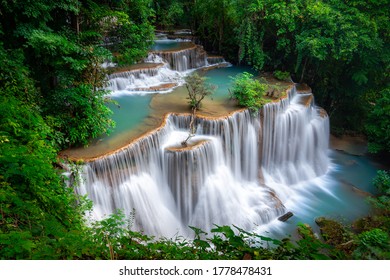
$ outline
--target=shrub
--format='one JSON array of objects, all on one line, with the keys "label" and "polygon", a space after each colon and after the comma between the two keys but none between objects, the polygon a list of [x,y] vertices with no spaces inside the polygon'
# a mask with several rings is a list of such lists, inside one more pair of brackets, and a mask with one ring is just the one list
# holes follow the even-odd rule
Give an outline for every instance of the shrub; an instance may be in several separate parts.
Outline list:
[{"label": "shrub", "polygon": [[282,81],[289,81],[291,80],[290,73],[286,71],[283,71],[277,70],[273,73],[275,78]]},{"label": "shrub", "polygon": [[233,85],[230,91],[233,98],[237,99],[239,105],[246,107],[254,111],[258,109],[264,105],[266,101],[263,97],[267,89],[267,84],[263,83],[258,80],[254,79],[252,74],[246,72],[237,75],[233,78]]},{"label": "shrub", "polygon": [[390,239],[388,233],[378,228],[376,228],[369,231],[364,232],[357,237],[358,241],[358,246],[353,254],[355,258],[370,259],[390,259]]}]

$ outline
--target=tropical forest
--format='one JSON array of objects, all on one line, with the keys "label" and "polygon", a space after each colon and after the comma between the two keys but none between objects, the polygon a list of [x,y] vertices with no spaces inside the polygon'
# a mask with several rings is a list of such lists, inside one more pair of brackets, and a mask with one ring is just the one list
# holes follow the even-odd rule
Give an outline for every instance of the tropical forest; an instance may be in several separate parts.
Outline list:
[{"label": "tropical forest", "polygon": [[373,260],[390,260],[390,0],[134,0],[1,0],[0,8],[0,260]]}]

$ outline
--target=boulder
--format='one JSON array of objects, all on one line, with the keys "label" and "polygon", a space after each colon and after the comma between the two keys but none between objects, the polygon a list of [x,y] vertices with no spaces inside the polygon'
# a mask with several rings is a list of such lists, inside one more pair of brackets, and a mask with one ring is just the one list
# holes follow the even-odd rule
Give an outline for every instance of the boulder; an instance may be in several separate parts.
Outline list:
[{"label": "boulder", "polygon": [[293,213],[289,211],[289,212],[286,213],[278,218],[278,220],[283,221],[281,222],[285,222],[294,215],[293,214]]}]

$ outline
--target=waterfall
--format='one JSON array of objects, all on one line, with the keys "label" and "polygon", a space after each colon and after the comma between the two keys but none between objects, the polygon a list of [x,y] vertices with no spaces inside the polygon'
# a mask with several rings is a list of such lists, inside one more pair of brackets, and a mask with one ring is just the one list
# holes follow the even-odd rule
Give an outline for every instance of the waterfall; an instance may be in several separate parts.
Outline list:
[{"label": "waterfall", "polygon": [[322,115],[322,110],[314,105],[312,93],[303,93],[297,94],[294,89],[290,94],[290,97],[280,102],[280,104],[274,103],[266,104],[263,109],[264,114],[263,143],[263,160],[262,162],[263,172],[269,175],[273,180],[287,185],[314,178],[325,173],[328,166],[328,158],[327,154],[329,129],[329,123],[328,119]]},{"label": "waterfall", "polygon": [[114,73],[108,76],[108,84],[106,88],[114,95],[127,94],[144,94],[160,92],[167,92],[184,83],[184,77],[189,74],[192,70],[211,65],[227,63],[222,57],[216,57],[208,59],[203,47],[188,42],[185,49],[162,51],[151,51],[148,56],[144,60],[144,64],[139,64],[140,69],[135,69]]},{"label": "waterfall", "polygon": [[314,96],[310,93],[297,93],[294,88],[289,94],[289,98],[283,100],[278,103],[271,103],[264,106],[263,111],[263,135],[262,158],[262,172],[266,184],[274,190],[283,203],[288,202],[291,197],[296,196],[306,181],[314,179],[325,174],[328,169],[329,162],[328,155],[329,133],[329,120],[324,110],[314,105]]},{"label": "waterfall", "polygon": [[113,95],[132,92],[133,93],[146,93],[155,92],[152,87],[157,87],[163,84],[170,84],[181,85],[183,81],[184,74],[172,70],[165,64],[160,63],[156,63],[156,67],[137,69],[122,72],[114,73],[108,76],[109,81],[108,85],[106,89],[111,91]]},{"label": "waterfall", "polygon": [[223,57],[217,56],[212,56],[210,57],[211,56],[207,57],[207,64],[210,65],[214,65],[227,63],[225,59]]},{"label": "waterfall", "polygon": [[93,213],[96,219],[100,219],[118,209],[123,209],[127,215],[135,211],[133,229],[157,236],[171,237],[176,234],[189,235],[188,225],[208,231],[215,225],[234,225],[250,231],[275,219],[286,211],[283,204],[288,198],[286,186],[305,180],[309,180],[325,173],[328,165],[327,151],[329,128],[327,116],[315,105],[311,94],[297,93],[293,88],[287,98],[278,102],[265,105],[261,112],[255,115],[246,110],[238,111],[227,117],[218,119],[211,119],[199,117],[195,119],[196,134],[188,142],[188,147],[182,147],[181,142],[187,138],[191,116],[171,114],[167,117],[164,125],[119,151],[88,163],[84,167],[81,183],[76,190],[80,194],[89,196],[94,205]]},{"label": "waterfall", "polygon": [[154,53],[165,60],[168,64],[172,70],[176,70],[177,71],[182,72],[206,66],[207,64],[207,57],[206,53],[201,46],[195,46],[190,48],[181,50],[160,52],[155,51]]}]

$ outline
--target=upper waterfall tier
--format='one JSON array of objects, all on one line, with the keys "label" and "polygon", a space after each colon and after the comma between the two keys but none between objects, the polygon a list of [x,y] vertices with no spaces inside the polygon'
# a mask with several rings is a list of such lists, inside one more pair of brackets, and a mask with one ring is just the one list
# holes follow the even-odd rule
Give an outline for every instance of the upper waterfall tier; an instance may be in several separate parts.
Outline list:
[{"label": "upper waterfall tier", "polygon": [[296,93],[293,88],[287,98],[279,102],[266,105],[259,114],[254,115],[246,110],[239,111],[223,118],[215,119],[195,118],[196,134],[191,140],[194,144],[192,148],[180,149],[172,149],[172,147],[180,147],[180,143],[187,138],[191,116],[187,115],[170,114],[163,126],[119,151],[85,164],[80,186],[76,191],[91,198],[94,204],[94,216],[99,219],[121,208],[128,215],[135,210],[134,230],[141,230],[150,235],[171,237],[177,233],[188,235],[188,224],[208,231],[215,225],[234,225],[247,230],[252,230],[259,225],[264,225],[275,219],[285,211],[283,204],[289,199],[286,187],[272,188],[275,181],[286,186],[301,180],[310,180],[325,173],[327,168],[327,143],[328,133],[328,118],[315,107],[313,102],[307,102],[308,95]]},{"label": "upper waterfall tier", "polygon": [[150,63],[151,67],[140,68],[127,71],[117,72],[109,75],[109,84],[107,88],[109,90],[114,94],[120,94],[132,92],[144,93],[168,90],[175,86],[183,83],[183,74],[172,70],[164,63]]},{"label": "upper waterfall tier", "polygon": [[[184,84],[184,77],[192,70],[208,66],[225,65],[226,61],[221,57],[215,57],[208,59],[207,54],[202,47],[189,42],[185,42],[175,49],[152,50],[142,64],[136,65],[133,68],[126,71],[117,71],[107,77],[109,81],[106,89],[110,90],[112,94],[141,94],[161,92],[166,92],[177,86]],[[177,42],[172,40],[165,40],[170,41]]]},{"label": "upper waterfall tier", "polygon": [[177,71],[182,72],[206,66],[208,62],[207,61],[207,55],[202,46],[194,45],[190,47],[185,49],[170,51],[153,51],[153,54],[160,57],[169,64],[170,68]]}]

